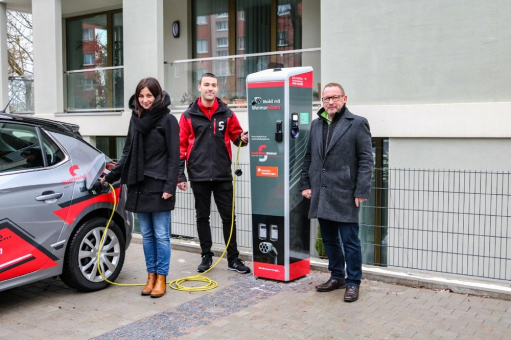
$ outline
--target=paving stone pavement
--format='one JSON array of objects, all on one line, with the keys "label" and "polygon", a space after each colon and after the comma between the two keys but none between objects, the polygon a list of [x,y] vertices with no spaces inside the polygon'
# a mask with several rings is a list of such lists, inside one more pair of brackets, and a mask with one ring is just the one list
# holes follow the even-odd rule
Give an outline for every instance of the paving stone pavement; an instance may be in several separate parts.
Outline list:
[{"label": "paving stone pavement", "polygon": [[[510,339],[511,301],[507,301],[389,284],[364,280],[360,300],[354,303],[344,303],[343,298],[344,289],[326,293],[316,293],[314,286],[328,279],[328,274],[315,272],[295,282],[283,283],[260,279],[228,271],[226,261],[222,260],[221,264],[206,276],[218,281],[219,288],[206,292],[190,293],[170,291],[161,299],[153,299],[139,295],[139,288],[111,287],[100,292],[86,294],[73,291],[62,284],[58,277],[0,293],[0,339],[173,339],[368,339]],[[125,266],[118,282],[140,282],[146,279],[141,245],[133,244],[128,251]],[[199,260],[199,255],[182,251],[172,251],[170,279],[193,275]]]}]

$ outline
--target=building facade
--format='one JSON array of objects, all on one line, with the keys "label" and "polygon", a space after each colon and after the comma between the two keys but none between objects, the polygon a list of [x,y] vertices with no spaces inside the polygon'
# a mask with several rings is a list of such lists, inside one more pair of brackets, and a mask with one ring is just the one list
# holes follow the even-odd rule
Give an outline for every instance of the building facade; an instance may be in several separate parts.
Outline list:
[{"label": "building facade", "polygon": [[[511,170],[511,63],[507,60],[511,53],[511,25],[507,19],[511,16],[510,1],[422,0],[417,1],[297,0],[4,0],[0,5],[0,46],[1,106],[7,103],[7,68],[6,64],[5,13],[8,9],[29,12],[33,14],[34,66],[34,115],[79,124],[84,137],[115,159],[120,156],[130,117],[127,102],[140,78],[151,76],[160,80],[172,98],[173,111],[177,116],[197,96],[196,83],[203,72],[212,72],[219,76],[220,96],[235,109],[243,126],[247,126],[245,77],[250,73],[272,67],[313,66],[315,108],[319,107],[322,85],[337,81],[345,87],[350,111],[366,117],[370,121],[377,169],[382,169],[375,179],[374,206],[379,207],[366,218],[379,221],[370,224],[365,239],[375,247],[364,254],[367,263],[395,262],[407,256],[404,249],[398,255],[378,254],[382,245],[390,247],[399,243],[404,234],[386,232],[391,229],[393,208],[399,205],[389,188],[392,177],[384,169],[411,169],[506,172]],[[426,181],[417,179],[408,189],[417,190]],[[511,242],[498,247],[511,253]],[[247,163],[250,157],[244,149],[241,161]],[[422,267],[412,258],[410,267]],[[445,229],[452,233],[458,222]],[[498,236],[488,232],[488,237],[493,240]],[[496,254],[488,253],[488,258],[495,258]],[[412,217],[403,214],[402,221]]]}]

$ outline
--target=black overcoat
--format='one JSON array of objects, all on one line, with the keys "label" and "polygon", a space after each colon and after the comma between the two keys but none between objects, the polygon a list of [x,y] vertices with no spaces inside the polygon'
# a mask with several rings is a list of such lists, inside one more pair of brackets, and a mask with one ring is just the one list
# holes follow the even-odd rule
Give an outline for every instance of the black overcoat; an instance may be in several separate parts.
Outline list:
[{"label": "black overcoat", "polygon": [[311,203],[309,213],[309,218],[320,218],[334,221],[350,223],[358,223],[359,208],[355,206],[354,197],[369,199],[371,188],[371,182],[373,163],[372,145],[370,129],[366,118],[354,115],[347,108],[339,121],[329,133],[332,134],[329,144],[323,148],[323,130],[324,118],[320,116],[324,111],[323,107],[318,113],[318,118],[313,121],[311,125],[310,136],[301,175],[300,190],[311,189]]},{"label": "black overcoat", "polygon": [[[179,126],[176,118],[171,114],[166,114],[156,121],[150,132],[143,136],[144,146],[144,181],[127,187],[127,198],[125,209],[134,212],[160,212],[173,210],[175,206],[175,198],[180,158],[179,141]],[[121,178],[121,183],[125,184],[127,167],[123,166],[129,162],[132,149],[132,143],[135,129],[131,121],[122,156],[117,165],[106,177],[107,182],[112,182]],[[170,102],[167,93],[162,109],[166,109]],[[163,192],[169,193],[173,196],[166,200],[162,198]],[[133,107],[134,96],[130,101],[130,107]]]}]

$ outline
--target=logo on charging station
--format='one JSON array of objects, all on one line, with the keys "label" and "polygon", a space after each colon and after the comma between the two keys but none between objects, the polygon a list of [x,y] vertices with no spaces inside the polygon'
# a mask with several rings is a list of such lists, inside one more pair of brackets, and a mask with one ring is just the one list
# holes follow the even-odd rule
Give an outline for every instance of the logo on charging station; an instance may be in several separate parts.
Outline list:
[{"label": "logo on charging station", "polygon": [[265,144],[263,144],[259,146],[258,151],[255,151],[251,152],[251,155],[260,157],[259,160],[259,162],[266,162],[269,156],[270,157],[278,157],[276,152],[272,152],[264,151],[267,147],[267,145]]},{"label": "logo on charging station", "polygon": [[266,110],[271,111],[280,110],[282,109],[281,100],[282,99],[266,99],[259,97],[254,97],[251,102],[252,107],[252,110]]},{"label": "logo on charging station", "polygon": [[274,178],[278,177],[278,167],[272,166],[273,167],[267,166],[256,166],[256,176],[259,177],[269,177]]}]

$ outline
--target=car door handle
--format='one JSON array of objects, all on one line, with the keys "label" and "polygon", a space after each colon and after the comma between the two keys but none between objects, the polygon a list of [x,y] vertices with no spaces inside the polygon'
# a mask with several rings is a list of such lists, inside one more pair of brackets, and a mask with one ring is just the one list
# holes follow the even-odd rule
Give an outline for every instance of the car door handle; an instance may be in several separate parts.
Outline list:
[{"label": "car door handle", "polygon": [[41,196],[36,197],[35,200],[40,201],[44,201],[54,199],[58,199],[62,197],[63,195],[63,193],[56,193],[52,191],[46,191],[48,192],[43,192]]}]

